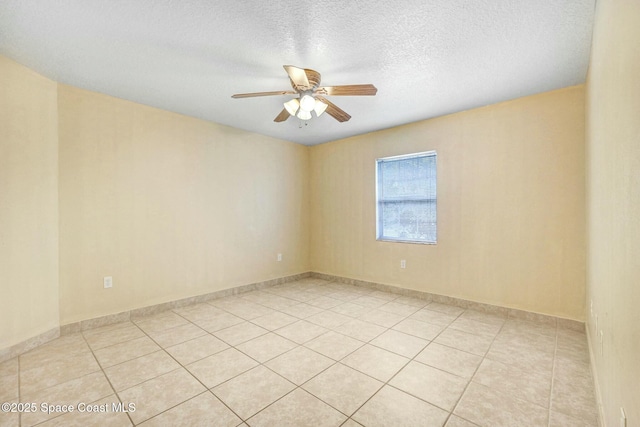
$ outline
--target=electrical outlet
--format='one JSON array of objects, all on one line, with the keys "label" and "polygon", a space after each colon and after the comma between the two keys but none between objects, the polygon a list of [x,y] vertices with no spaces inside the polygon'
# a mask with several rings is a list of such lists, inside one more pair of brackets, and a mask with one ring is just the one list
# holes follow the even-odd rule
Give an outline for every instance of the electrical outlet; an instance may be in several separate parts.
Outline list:
[{"label": "electrical outlet", "polygon": [[103,284],[105,289],[110,288],[112,288],[113,284],[113,278],[110,276],[106,277],[104,277],[103,282]]},{"label": "electrical outlet", "polygon": [[625,412],[623,408],[620,408],[621,413],[620,420],[620,427],[627,427],[627,420]]},{"label": "electrical outlet", "polygon": [[282,255],[283,254],[279,253],[277,255],[277,261],[280,261],[278,262],[282,261]]},{"label": "electrical outlet", "polygon": [[400,263],[400,268],[405,269],[406,267],[406,260],[401,260]]}]

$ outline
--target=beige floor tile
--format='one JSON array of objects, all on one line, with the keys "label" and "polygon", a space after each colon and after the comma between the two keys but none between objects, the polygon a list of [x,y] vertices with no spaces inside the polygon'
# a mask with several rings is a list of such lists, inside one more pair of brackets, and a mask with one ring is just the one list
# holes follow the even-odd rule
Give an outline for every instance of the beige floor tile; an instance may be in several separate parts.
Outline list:
[{"label": "beige floor tile", "polygon": [[376,309],[372,309],[358,318],[365,322],[369,322],[374,324],[385,328],[389,328],[395,325],[404,319],[406,316],[399,315],[391,312],[383,311],[378,308]]},{"label": "beige floor tile", "polygon": [[281,310],[284,313],[295,317],[300,319],[304,319],[310,316],[324,311],[323,309],[304,303],[299,303],[294,305],[293,305]]},{"label": "beige floor tile", "polygon": [[300,321],[284,327],[275,331],[275,333],[299,344],[302,344],[315,338],[323,334],[328,331],[328,329],[301,319]]},{"label": "beige floor tile", "polygon": [[161,346],[164,347],[168,347],[205,335],[207,332],[201,328],[191,323],[189,323],[184,325],[161,331],[153,332],[148,332],[149,336]]},{"label": "beige floor tile", "polygon": [[494,341],[486,355],[486,358],[525,369],[531,366],[536,366],[536,369],[551,373],[553,368],[554,354],[546,351],[541,351],[534,346],[505,342],[498,342]]},{"label": "beige floor tile", "polygon": [[189,323],[185,318],[171,311],[167,311],[156,315],[143,317],[134,320],[134,323],[145,332],[157,332],[173,328],[178,326],[182,326]]},{"label": "beige floor tile", "polygon": [[315,396],[347,415],[351,415],[374,394],[382,387],[383,383],[344,365],[337,363],[302,386],[303,388]]},{"label": "beige floor tile", "polygon": [[120,324],[111,325],[83,332],[85,339],[93,351],[112,345],[138,338],[143,337],[144,333],[143,331],[131,322],[124,322]]},{"label": "beige floor tile", "polygon": [[470,309],[468,309],[458,317],[458,318],[471,320],[481,322],[487,324],[496,326],[500,326],[504,325],[507,320],[506,315],[495,314],[493,313],[488,313]]},{"label": "beige floor tile", "polygon": [[121,400],[124,404],[135,403],[135,411],[129,414],[136,425],[187,400],[205,391],[205,387],[184,369],[180,368],[150,380],[118,393]]},{"label": "beige floor tile", "polygon": [[20,387],[21,395],[27,394],[75,379],[100,370],[99,366],[91,352],[87,351],[85,352],[72,354],[66,358],[62,359],[57,358],[45,364],[25,370],[21,368],[20,373]]},{"label": "beige floor tile", "polygon": [[[0,427],[20,427],[20,413],[16,412],[8,412],[0,411]],[[16,400],[4,401],[0,403],[18,403],[17,398]]]},{"label": "beige floor tile", "polygon": [[565,351],[557,350],[555,357],[554,365],[555,367],[554,372],[555,378],[562,380],[570,380],[570,379],[583,381],[585,385],[589,385],[593,383],[591,369],[589,361],[577,356],[574,354],[569,354]]},{"label": "beige floor tile", "polygon": [[219,339],[209,334],[207,334],[202,336],[179,344],[174,346],[168,347],[165,350],[181,364],[186,365],[202,359],[206,357],[229,348],[228,345]]},{"label": "beige floor tile", "polygon": [[254,360],[233,348],[228,349],[205,358],[186,366],[187,369],[204,384],[207,388],[211,388],[240,374],[259,364]]},{"label": "beige floor tile", "polygon": [[483,359],[479,356],[456,349],[435,343],[430,343],[414,360],[464,378],[471,378]]},{"label": "beige floor tile", "polygon": [[354,419],[364,426],[371,427],[385,427],[392,426],[415,427],[439,427],[443,425],[448,416],[447,412],[430,404],[401,391],[391,387],[385,386],[374,396],[361,407],[353,416]]},{"label": "beige floor tile", "polygon": [[241,295],[242,300],[243,298],[270,308],[276,310],[280,310],[287,307],[291,305],[297,304],[297,301],[277,295],[276,295],[261,291],[256,291]]},{"label": "beige floor tile", "polygon": [[298,347],[264,364],[268,367],[297,385],[301,385],[313,377],[333,364],[333,360],[304,347]]},{"label": "beige floor tile", "polygon": [[541,406],[548,408],[551,389],[551,375],[543,370],[538,371],[534,365],[526,369],[522,369],[485,358],[478,369],[473,379],[473,381],[502,392],[511,396],[522,399]]},{"label": "beige floor tile", "polygon": [[465,392],[453,413],[482,426],[501,427],[523,426],[532,427],[547,427],[548,415],[548,410],[544,408],[523,400],[514,398],[508,395],[476,383],[472,382]]},{"label": "beige floor tile", "polygon": [[354,319],[336,328],[335,331],[344,335],[346,335],[364,342],[368,342],[382,333],[386,330],[386,328],[363,321],[358,319]]},{"label": "beige floor tile", "polygon": [[60,415],[59,412],[48,413],[41,410],[40,406],[43,402],[49,405],[77,404],[80,402],[92,402],[108,396],[113,392],[107,380],[102,372],[96,372],[44,389],[30,393],[26,393],[20,397],[22,402],[33,402],[38,404],[38,411],[30,413],[22,413],[22,426],[29,426]]},{"label": "beige floor tile", "polygon": [[250,320],[265,315],[273,313],[274,310],[263,305],[254,303],[250,301],[239,298],[229,300],[225,299],[216,300],[210,301],[211,304],[245,320]]},{"label": "beige floor tile", "polygon": [[592,384],[586,384],[580,380],[562,380],[554,377],[551,399],[551,410],[563,413],[587,423],[592,423],[597,422],[597,407]]},{"label": "beige floor tile", "polygon": [[379,298],[369,295],[365,295],[367,296],[362,296],[352,300],[349,302],[370,308],[376,308],[381,306],[385,304],[390,300],[387,299]]},{"label": "beige floor tile", "polygon": [[467,318],[459,317],[450,324],[448,328],[454,329],[473,334],[486,336],[492,338],[496,336],[500,331],[502,327],[502,324],[490,324]]},{"label": "beige floor tile", "polygon": [[351,288],[349,289],[344,289],[330,294],[329,297],[339,300],[343,302],[348,302],[358,298],[364,295],[362,292],[357,289]]},{"label": "beige floor tile", "polygon": [[520,332],[515,332],[507,330],[502,330],[495,339],[495,345],[505,344],[509,346],[515,346],[524,349],[530,349],[543,352],[554,353],[556,348],[556,337],[536,333]]},{"label": "beige floor tile", "polygon": [[263,363],[288,351],[298,346],[297,344],[280,336],[273,333],[268,333],[243,343],[235,347],[236,348],[261,363]]},{"label": "beige floor tile", "polygon": [[103,370],[109,379],[116,391],[123,390],[150,379],[174,370],[181,366],[162,349],[153,353],[133,359]]},{"label": "beige floor tile", "polygon": [[228,344],[234,346],[250,340],[267,333],[270,331],[248,322],[244,322],[215,332],[214,335]]},{"label": "beige floor tile", "polygon": [[432,324],[411,318],[407,318],[399,323],[392,327],[392,329],[428,340],[432,340],[445,329],[445,326]]},{"label": "beige floor tile", "polygon": [[90,352],[89,346],[81,333],[69,335],[58,338],[19,356],[21,370],[27,370],[45,365],[61,359],[66,359],[78,353],[86,353]]},{"label": "beige floor tile", "polygon": [[195,320],[194,321],[195,324],[206,331],[212,333],[214,333],[220,330],[239,324],[246,322],[245,320],[228,312],[221,311],[214,315],[208,317]]},{"label": "beige floor tile", "polygon": [[403,368],[389,383],[391,385],[437,406],[447,411],[451,411],[461,396],[468,382],[468,380],[431,367],[414,361]]},{"label": "beige floor tile", "polygon": [[409,359],[383,349],[367,344],[343,359],[341,363],[375,378],[381,381],[386,382],[404,367],[409,361]]},{"label": "beige floor tile", "polygon": [[409,318],[436,325],[443,326],[447,326],[457,318],[457,315],[449,314],[430,310],[426,309],[430,306],[426,306],[426,307],[412,314]]},{"label": "beige floor tile", "polygon": [[383,348],[387,350],[409,358],[412,358],[428,345],[428,341],[405,333],[393,330],[388,330],[371,341],[370,344]]},{"label": "beige floor tile", "polygon": [[446,427],[478,427],[477,425],[455,415],[451,415],[445,426]]},{"label": "beige floor tile", "polygon": [[463,308],[449,305],[440,303],[433,302],[428,304],[425,308],[431,311],[436,311],[438,312],[457,316],[463,313],[466,310]]},{"label": "beige floor tile", "polygon": [[187,319],[195,323],[195,322],[209,319],[219,314],[226,313],[222,310],[207,303],[202,303],[185,307],[177,308],[172,311]]},{"label": "beige floor tile", "polygon": [[17,375],[19,372],[18,361],[18,357],[13,358],[0,363],[0,377],[5,376],[13,375]]},{"label": "beige floor tile", "polygon": [[555,325],[551,325],[526,321],[517,319],[508,319],[504,324],[502,330],[506,332],[518,334],[523,333],[527,334],[536,333],[538,334],[552,336],[552,337],[556,336],[556,330],[557,330]]},{"label": "beige floor tile", "polygon": [[252,319],[251,322],[271,331],[275,330],[296,322],[300,319],[281,312],[275,312],[270,314],[269,314]]},{"label": "beige floor tile", "polygon": [[313,315],[307,318],[306,321],[313,323],[326,328],[331,329],[339,326],[353,319],[351,317],[334,312],[330,311],[325,311],[320,313]]},{"label": "beige floor tile", "polygon": [[307,304],[326,310],[337,306],[343,303],[344,301],[326,296],[320,296],[306,301]]},{"label": "beige floor tile", "polygon": [[[585,332],[556,327],[555,322],[535,322],[441,304],[345,284],[314,279],[308,279],[213,301],[181,308],[146,317],[63,336],[0,365],[0,401],[16,399],[19,385],[22,399],[64,403],[65,399],[87,402],[126,402],[134,395],[137,411],[131,414],[135,422],[150,425],[265,425],[331,425],[353,427],[384,425],[418,425],[459,427],[527,425],[552,427],[597,426],[597,410],[593,390],[589,352]],[[130,425],[130,417],[124,413],[93,414],[76,412],[64,415],[25,414],[22,425]],[[244,422],[206,388],[225,390],[231,401],[252,418]],[[19,424],[19,417],[0,413],[0,427]],[[115,396],[107,377],[111,379],[119,394]],[[223,336],[238,348],[232,348],[219,337]]]},{"label": "beige floor tile", "polygon": [[330,311],[351,317],[356,318],[371,310],[371,308],[360,305],[350,302],[346,302],[330,309]]},{"label": "beige floor tile", "polygon": [[238,417],[214,396],[211,392],[207,391],[156,416],[139,425],[146,427],[152,427],[154,426],[161,427],[169,426],[176,427],[209,426],[224,427],[234,427],[239,425],[242,421]]},{"label": "beige floor tile", "polygon": [[304,344],[307,347],[319,353],[336,360],[340,360],[360,347],[364,345],[364,343],[360,341],[342,334],[332,331],[326,333]]},{"label": "beige floor tile", "polygon": [[413,306],[418,308],[416,309],[420,309],[423,308],[431,302],[423,299],[405,296],[400,296],[393,301],[397,303]]},{"label": "beige floor tile", "polygon": [[559,345],[556,350],[556,357],[559,357],[563,359],[572,360],[575,362],[580,362],[584,364],[590,364],[591,356],[588,348],[584,349],[570,349],[564,348]]},{"label": "beige floor tile", "polygon": [[382,311],[392,313],[404,317],[406,317],[414,313],[420,309],[420,308],[413,305],[402,304],[396,300],[391,301],[386,304],[379,307],[377,309]]},{"label": "beige floor tile", "polygon": [[106,347],[94,351],[94,355],[102,367],[105,368],[160,350],[160,348],[156,343],[146,336],[143,337]]},{"label": "beige floor tile", "polygon": [[212,389],[213,393],[243,419],[247,419],[294,389],[295,385],[273,372],[263,366],[259,366],[242,374],[235,378]]},{"label": "beige floor tile", "polygon": [[341,426],[346,419],[344,415],[332,408],[328,405],[301,389],[297,389],[284,397],[249,419],[248,422],[251,426],[258,427],[270,427],[274,426],[283,427],[328,427]]},{"label": "beige floor tile", "polygon": [[550,411],[550,416],[549,427],[598,427],[599,425],[597,419],[591,419],[590,421],[577,419],[568,415],[561,413],[553,411]]},{"label": "beige floor tile", "polygon": [[229,308],[242,306],[244,303],[251,304],[251,301],[244,300],[238,296],[232,295],[234,296],[229,296],[220,298],[216,298],[206,302],[211,305],[226,311]]},{"label": "beige floor tile", "polygon": [[559,349],[570,350],[588,350],[588,346],[587,339],[585,331],[576,331],[558,327],[557,331],[558,345]]},{"label": "beige floor tile", "polygon": [[[273,289],[264,290],[267,292],[273,293],[280,296],[294,300],[299,303],[301,302],[305,302],[318,297],[317,293],[310,292],[292,287],[285,287],[287,288]],[[286,309],[281,310],[285,311]]]},{"label": "beige floor tile", "polygon": [[489,337],[480,335],[472,334],[448,328],[435,338],[434,342],[451,347],[474,354],[481,356],[484,356],[492,343],[494,337]]},{"label": "beige floor tile", "polygon": [[82,410],[78,409],[55,418],[38,425],[44,427],[82,427],[89,426],[112,427],[131,426],[132,424],[126,413],[114,411],[113,404],[118,404],[119,400],[114,394],[93,402],[83,402]]},{"label": "beige floor tile", "polygon": [[5,375],[0,375],[0,403],[10,401],[19,397],[19,375],[17,367],[17,361],[11,360],[9,362],[17,368],[12,370],[8,363],[3,369],[0,365],[0,373],[5,373]]},{"label": "beige floor tile", "polygon": [[396,299],[399,295],[388,292],[380,291],[375,291],[370,293],[369,292],[368,296],[381,299],[388,301],[386,302]]}]

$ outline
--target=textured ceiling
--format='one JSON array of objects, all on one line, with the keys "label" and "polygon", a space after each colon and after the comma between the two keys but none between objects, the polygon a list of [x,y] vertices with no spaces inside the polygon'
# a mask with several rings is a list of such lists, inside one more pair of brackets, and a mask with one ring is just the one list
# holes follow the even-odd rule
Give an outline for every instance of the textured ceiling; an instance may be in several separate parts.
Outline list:
[{"label": "textured ceiling", "polygon": [[[56,81],[183,114],[282,139],[312,145],[580,83],[585,81],[589,57],[595,0],[370,0],[263,1],[249,0],[1,0],[0,5],[0,53]],[[339,123],[326,114],[307,122],[292,118],[283,123],[272,122],[290,96],[232,99],[234,93],[291,89],[283,64],[290,64],[320,71],[323,85],[372,83],[379,89],[376,97],[330,97],[331,101],[353,116],[349,122]]]}]

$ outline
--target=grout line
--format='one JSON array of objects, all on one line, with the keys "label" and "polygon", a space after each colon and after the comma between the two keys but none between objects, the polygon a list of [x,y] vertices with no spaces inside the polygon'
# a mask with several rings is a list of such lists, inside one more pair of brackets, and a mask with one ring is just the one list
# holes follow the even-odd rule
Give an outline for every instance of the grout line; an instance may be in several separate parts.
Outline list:
[{"label": "grout line", "polygon": [[[100,368],[100,372],[101,372],[111,388],[117,400],[121,403],[123,403],[122,400],[116,390],[111,381],[104,370],[104,368],[95,355],[94,351],[84,335],[82,331],[80,333],[84,341],[92,355],[97,364]],[[132,425],[135,425],[128,411],[127,410],[126,414],[130,421]]]},{"label": "grout line", "polygon": [[503,329],[507,319],[505,319],[497,333],[492,340],[477,366],[473,373],[469,378],[469,380],[467,384],[463,390],[454,406],[449,415],[445,423],[445,425],[454,413],[467,390],[473,381],[473,379],[477,373],[480,367],[486,358],[486,357],[498,336],[499,336]]},{"label": "grout line", "polygon": [[[310,316],[303,318],[293,316],[296,320],[291,323],[272,330],[261,326],[253,322],[259,318],[271,314],[279,313],[286,314],[281,310],[286,310],[289,306],[278,308],[274,308],[257,301],[242,297],[240,293],[236,295],[229,295],[223,298],[231,300],[234,298],[240,301],[260,305],[274,311],[273,312],[250,319],[246,319],[233,313],[226,308],[220,307],[212,304],[212,301],[203,301],[202,304],[207,304],[212,307],[225,313],[238,317],[242,322],[235,325],[231,325],[214,332],[211,332],[201,327],[194,321],[175,311],[187,307],[180,307],[174,308],[158,313],[154,313],[148,316],[137,317],[133,320],[127,320],[160,348],[149,353],[119,363],[112,366],[117,366],[123,363],[140,358],[161,350],[177,363],[179,367],[155,376],[125,389],[128,390],[139,385],[182,368],[205,388],[204,391],[188,398],[156,414],[145,420],[153,419],[166,412],[190,400],[208,392],[220,402],[243,422],[266,410],[292,393],[299,389],[311,395],[331,408],[347,417],[344,424],[385,387],[388,386],[407,394],[428,404],[448,412],[445,423],[450,420],[467,390],[496,340],[498,336],[502,333],[509,318],[507,317],[498,316],[503,320],[497,333],[494,334],[489,345],[482,356],[472,375],[468,377],[463,377],[467,382],[465,386],[453,407],[450,411],[440,407],[408,392],[397,388],[389,384],[392,380],[398,376],[410,363],[415,362],[446,373],[451,375],[460,376],[433,366],[414,360],[442,334],[449,329],[459,331],[451,325],[460,318],[468,311],[476,311],[471,308],[457,307],[463,310],[445,325],[436,324],[415,319],[417,321],[442,328],[438,333],[433,336],[431,340],[411,334],[393,329],[394,327],[410,318],[418,312],[425,309],[443,315],[452,315],[449,313],[431,309],[428,307],[435,302],[431,300],[423,300],[426,305],[419,307],[396,301],[400,298],[406,297],[406,295],[392,294],[394,298],[385,301],[385,303],[377,307],[373,307],[361,306],[367,310],[361,313],[356,317],[349,315],[343,315],[351,318],[343,323],[334,327],[328,328],[307,320]],[[195,363],[203,359],[230,349],[240,352],[256,362],[257,365],[238,374],[210,388],[209,388],[201,381],[184,365],[166,350],[176,345],[180,345],[203,337],[209,335],[224,342],[229,347],[213,353],[195,361],[190,362],[189,364]],[[250,371],[259,367],[263,367],[277,375],[279,377],[294,385],[294,388],[266,406],[254,414],[252,414],[245,419],[238,414],[213,392],[213,388],[229,382]],[[373,395],[368,398],[349,415],[339,410],[312,393],[304,389],[303,386],[324,373],[338,364],[339,364],[374,379],[382,384]],[[263,292],[280,298],[284,298],[290,300],[295,304],[309,304],[309,302],[318,298],[332,298],[341,302],[338,305],[328,308],[312,306],[321,310],[318,314],[330,314],[334,313],[343,314],[334,311],[334,309],[348,303],[354,304],[359,306],[361,305],[352,301],[362,297],[370,296],[379,290],[374,289],[364,288],[369,292],[365,293],[357,292],[361,295],[351,299],[352,293],[351,288],[355,286],[344,283],[340,283],[334,280],[330,281],[326,281],[322,280],[323,283],[313,284],[305,286],[296,285],[296,281],[289,282],[277,285],[264,289],[257,289],[243,293],[246,294],[252,292]],[[331,364],[313,375],[300,385],[294,383],[265,364],[275,359],[288,353],[300,348],[300,347],[317,354],[330,360]],[[342,362],[343,360],[364,347],[366,345],[370,345],[400,356],[408,360],[385,382],[373,377],[365,372],[361,372],[358,368],[353,368],[346,365]],[[178,327],[190,324],[202,330],[204,334],[198,337],[194,337],[167,347],[161,345],[136,323],[162,314],[165,313],[171,313],[185,320],[187,323],[183,325],[173,326],[163,330],[154,332],[162,333]],[[257,360],[237,347],[247,342],[264,336],[271,333],[288,340],[294,342],[296,346],[263,362]],[[306,346],[309,343],[330,333],[330,332],[337,333],[358,341],[362,345],[337,360],[326,356],[313,349]],[[395,351],[379,347],[371,342],[391,330],[398,332],[426,341],[426,344],[411,358],[395,352]],[[300,344],[275,332],[279,330],[301,321],[309,322],[314,325],[327,329],[325,332]],[[239,325],[245,323],[258,326],[266,330],[265,333],[233,345],[231,345],[215,335],[216,332]],[[337,331],[343,325],[354,320],[358,320],[382,328],[382,332],[365,341]],[[288,288],[293,292],[307,292],[311,289],[322,287],[324,291],[335,290],[329,294],[319,293],[314,297],[305,301],[301,301],[268,291],[279,287]],[[399,320],[390,326],[384,326],[368,321],[362,320],[361,317],[374,310],[378,310],[382,312],[400,316]],[[408,315],[380,310],[380,307],[392,302],[403,304],[416,309]],[[94,351],[89,344],[84,334],[90,331],[95,331],[95,329],[80,332],[85,343],[88,347],[115,395],[118,400],[122,403],[120,396],[112,384],[103,367],[97,359]],[[551,390],[549,394],[549,407],[547,413],[548,422],[550,422],[551,398],[555,373],[555,365],[558,348],[558,327],[556,323],[556,329],[554,353],[554,361],[552,369],[551,384]],[[96,351],[142,338],[143,337],[137,337],[97,349]],[[20,387],[20,357],[18,357],[18,393],[19,399],[21,398]],[[486,335],[461,329],[461,332],[476,336],[484,336]],[[345,300],[328,296],[343,292],[342,297],[350,299]],[[486,324],[480,320],[468,319],[472,322]],[[133,424],[131,416],[127,412],[127,415]],[[436,343],[447,347],[454,348],[444,344]],[[455,349],[467,353],[469,353],[465,350]],[[484,314],[490,315],[493,313],[486,313]],[[441,303],[443,306],[448,304]]]},{"label": "grout line", "polygon": [[[221,399],[213,393],[212,388],[211,389],[206,385],[198,378],[185,366],[172,355],[161,345],[157,342],[150,336],[146,335],[157,345],[170,357],[181,367],[169,372],[173,372],[181,368],[190,375],[197,381],[205,388],[205,392],[209,392],[235,415],[244,422],[244,419],[241,417]],[[158,416],[184,403],[198,396],[203,393],[200,393],[185,400],[180,402],[179,403],[156,414],[152,417],[148,419]],[[213,334],[201,328],[196,324],[185,318],[187,321],[203,330],[205,333],[213,336],[216,338]],[[164,375],[167,373],[164,373],[143,382],[143,383],[151,380],[157,378],[162,375]],[[212,354],[217,354],[228,349],[225,349],[220,351]],[[179,316],[184,317],[177,313],[174,313]],[[145,330],[142,332],[146,334]],[[193,339],[201,338],[197,337]],[[233,349],[234,347],[229,346]],[[208,355],[204,358],[209,357]],[[246,370],[242,373],[247,372]],[[226,342],[224,343],[229,345]],[[177,345],[182,343],[178,343]],[[144,422],[148,420],[144,420]],[[237,374],[240,375],[242,374]],[[131,386],[134,387],[136,386]]]},{"label": "grout line", "polygon": [[[412,358],[408,358],[407,362],[393,375],[385,382],[373,377],[370,375],[355,368],[343,364],[340,362],[349,356],[346,356],[339,360],[341,361],[336,362],[348,368],[354,369],[355,371],[365,375],[377,381],[382,383],[381,387],[360,405],[356,409],[352,414],[346,414],[331,405],[313,394],[314,393],[308,392],[331,407],[341,413],[342,413],[348,417],[347,420],[350,419],[354,415],[375,396],[386,386],[392,387],[398,390],[422,401],[428,404],[443,410],[449,412],[431,402],[426,401],[405,391],[398,389],[388,383],[391,381],[410,363],[432,342],[456,319],[466,311],[465,309],[453,320],[438,333],[431,341],[427,340],[429,343]],[[384,331],[367,341],[364,345],[370,344],[372,340],[376,339],[378,337],[388,331],[394,326],[408,318],[416,312],[426,307],[427,306],[420,308],[410,315],[406,316],[391,327],[388,328]],[[352,354],[357,351],[364,346],[362,346],[350,353]],[[389,302],[393,301],[398,298],[388,301]],[[415,361],[419,364],[420,362]],[[429,302],[427,305],[431,304]],[[371,323],[370,321],[366,323]],[[388,351],[390,350],[382,349]],[[437,369],[439,368],[431,367]],[[407,356],[401,356],[406,357]]]}]

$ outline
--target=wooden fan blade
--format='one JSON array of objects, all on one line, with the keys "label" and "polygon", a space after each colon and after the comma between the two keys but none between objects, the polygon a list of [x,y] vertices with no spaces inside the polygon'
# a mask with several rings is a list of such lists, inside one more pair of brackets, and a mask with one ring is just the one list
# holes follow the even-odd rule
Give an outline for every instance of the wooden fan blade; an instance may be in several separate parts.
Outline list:
[{"label": "wooden fan blade", "polygon": [[285,109],[283,109],[274,120],[274,122],[283,122],[287,120],[290,116],[289,112]]},{"label": "wooden fan blade", "polygon": [[315,89],[320,83],[321,77],[319,72],[309,69],[305,69],[290,65],[285,65],[283,66],[290,78],[293,87],[296,91],[300,92]]},{"label": "wooden fan blade", "polygon": [[358,85],[345,85],[337,86],[321,87],[316,90],[315,93],[323,95],[334,96],[373,96],[377,94],[377,89],[374,85],[370,84],[360,84]]},{"label": "wooden fan blade", "polygon": [[324,111],[333,117],[340,122],[344,122],[348,121],[351,117],[350,115],[332,103],[322,96],[316,95],[316,99],[320,100],[328,105],[327,109]]},{"label": "wooden fan blade", "polygon": [[232,95],[232,98],[240,98],[259,97],[263,96],[282,95],[296,95],[297,93],[298,92],[290,91],[275,91],[271,92],[264,92],[250,93],[236,94]]}]

